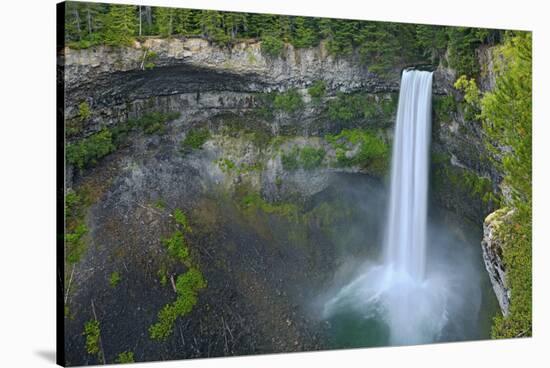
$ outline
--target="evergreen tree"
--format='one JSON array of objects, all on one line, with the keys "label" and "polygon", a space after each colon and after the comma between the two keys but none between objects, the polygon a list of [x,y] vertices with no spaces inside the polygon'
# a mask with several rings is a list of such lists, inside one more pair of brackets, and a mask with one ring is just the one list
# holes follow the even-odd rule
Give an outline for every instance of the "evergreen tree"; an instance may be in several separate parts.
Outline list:
[{"label": "evergreen tree", "polygon": [[445,27],[441,26],[423,25],[416,25],[416,37],[418,45],[423,51],[423,56],[431,58],[432,63],[435,63],[441,56],[444,52],[447,46],[447,35]]},{"label": "evergreen tree", "polygon": [[494,90],[485,94],[481,102],[484,129],[493,143],[500,147],[506,147],[506,150],[497,149],[490,143],[489,148],[497,151],[502,158],[501,169],[505,176],[504,181],[511,190],[511,200],[506,205],[515,209],[507,226],[500,226],[499,233],[505,244],[503,248],[503,259],[507,274],[507,284],[511,291],[510,313],[506,318],[499,314],[494,321],[492,334],[496,338],[507,338],[532,335],[532,276],[531,272],[532,262],[532,34],[528,32],[510,32],[504,44],[498,48],[496,86]]},{"label": "evergreen tree", "polygon": [[246,15],[242,13],[236,13],[230,12],[224,14],[223,19],[224,26],[225,32],[231,39],[235,39],[240,32],[246,30]]},{"label": "evergreen tree", "polygon": [[199,21],[200,11],[189,9],[176,9],[176,15],[177,21],[174,30],[175,33],[187,36],[198,35],[202,32],[201,31]]},{"label": "evergreen tree", "polygon": [[161,36],[166,37],[170,37],[174,33],[175,13],[176,9],[173,8],[163,7],[156,8],[155,16],[157,17],[155,19],[158,31]]},{"label": "evergreen tree", "polygon": [[315,18],[295,17],[293,19],[293,25],[292,42],[295,47],[299,48],[303,48],[312,47],[317,45],[319,41],[318,33],[315,26]]},{"label": "evergreen tree", "polygon": [[225,44],[230,40],[229,36],[225,33],[224,28],[223,16],[219,11],[206,10],[202,11],[201,24],[201,28],[204,36],[210,40],[216,43]]},{"label": "evergreen tree", "polygon": [[136,10],[137,10],[136,6],[130,5],[110,5],[109,11],[106,17],[105,28],[105,34],[104,36],[106,44],[113,45],[128,45],[133,41],[135,34],[137,22]]}]

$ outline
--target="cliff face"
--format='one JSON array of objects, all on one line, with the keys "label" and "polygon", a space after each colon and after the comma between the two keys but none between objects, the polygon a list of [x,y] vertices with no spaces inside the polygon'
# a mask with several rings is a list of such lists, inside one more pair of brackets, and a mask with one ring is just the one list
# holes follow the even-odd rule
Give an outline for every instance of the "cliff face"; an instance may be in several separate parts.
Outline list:
[{"label": "cliff face", "polygon": [[357,57],[336,59],[329,55],[323,46],[307,49],[295,49],[289,44],[281,57],[273,58],[262,55],[260,42],[241,42],[229,48],[216,46],[203,39],[149,39],[142,43],[137,42],[133,47],[117,48],[99,47],[83,50],[65,49],[66,118],[71,119],[78,115],[77,104],[86,100],[94,111],[87,124],[90,131],[96,130],[99,124],[112,124],[140,114],[146,103],[157,108],[170,108],[184,111],[187,116],[207,110],[222,110],[241,109],[254,106],[254,101],[250,94],[287,90],[293,88],[304,89],[316,80],[325,80],[328,90],[346,92],[359,90],[373,93],[398,91],[399,81],[398,70],[383,80],[369,72],[367,66],[361,66]]},{"label": "cliff face", "polygon": [[[241,114],[255,111],[262,106],[262,94],[296,89],[307,104],[299,112],[290,114],[278,112],[266,123],[273,134],[287,134],[311,136],[337,131],[350,126],[326,116],[326,105],[340,92],[362,92],[371,96],[378,102],[398,93],[401,67],[397,67],[382,77],[370,72],[368,64],[360,62],[358,55],[337,59],[328,53],[324,43],[315,48],[297,49],[287,44],[281,56],[272,57],[262,54],[260,42],[252,41],[238,43],[230,47],[219,47],[203,39],[157,39],[151,38],[127,48],[102,46],[81,50],[66,48],[64,52],[65,118],[67,124],[75,127],[68,141],[77,140],[100,130],[153,111],[165,112],[176,111],[182,113],[177,123],[183,129],[225,113]],[[432,152],[443,160],[432,159],[434,163],[432,188],[436,202],[478,223],[496,206],[480,199],[485,193],[472,193],[471,185],[463,183],[466,176],[499,183],[502,176],[494,169],[485,146],[481,124],[466,118],[460,93],[454,89],[453,84],[457,77],[454,70],[440,66],[434,72],[434,95],[439,96],[453,96],[454,104],[443,114],[435,114],[433,123]],[[480,83],[481,90],[491,89],[494,85],[491,48],[484,47],[477,51],[482,71]],[[382,133],[390,143],[394,115],[390,112],[381,119],[365,119],[352,123],[352,127],[386,129]],[[313,104],[306,89],[317,81],[325,81],[326,95]],[[84,120],[79,118],[79,104],[84,102],[90,106],[90,115]],[[489,190],[496,192],[500,189],[494,184]]]},{"label": "cliff face", "polygon": [[506,270],[502,260],[503,258],[502,253],[505,246],[505,241],[501,233],[499,233],[499,228],[504,225],[509,226],[506,222],[514,212],[506,208],[502,208],[490,214],[484,221],[484,235],[482,243],[483,257],[486,269],[490,277],[492,285],[503,315],[507,316],[509,312],[511,292],[507,283]]}]

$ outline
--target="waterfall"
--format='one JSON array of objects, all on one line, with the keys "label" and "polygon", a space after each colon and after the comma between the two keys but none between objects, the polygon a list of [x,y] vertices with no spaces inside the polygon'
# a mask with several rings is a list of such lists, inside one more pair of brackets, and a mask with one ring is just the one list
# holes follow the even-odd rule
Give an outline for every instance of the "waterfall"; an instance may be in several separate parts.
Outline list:
[{"label": "waterfall", "polygon": [[431,127],[432,72],[405,70],[402,76],[393,147],[390,200],[385,249],[385,262],[387,266],[393,268],[394,272],[407,276],[418,282],[424,278],[426,251],[427,203],[429,163],[429,151]]},{"label": "waterfall", "polygon": [[[390,197],[383,257],[378,264],[368,264],[355,279],[343,287],[325,303],[324,314],[328,316],[349,308],[357,310],[367,319],[380,318],[385,321],[389,329],[389,344],[396,345],[423,343],[436,341],[448,321],[449,311],[449,301],[453,298],[450,292],[449,275],[445,273],[453,266],[443,267],[443,272],[426,273],[428,173],[429,175],[429,152],[431,129],[431,111],[432,73],[426,71],[403,71],[401,83],[393,146]],[[453,302],[454,306],[459,306],[461,302]],[[432,267],[435,261],[430,259]]]}]

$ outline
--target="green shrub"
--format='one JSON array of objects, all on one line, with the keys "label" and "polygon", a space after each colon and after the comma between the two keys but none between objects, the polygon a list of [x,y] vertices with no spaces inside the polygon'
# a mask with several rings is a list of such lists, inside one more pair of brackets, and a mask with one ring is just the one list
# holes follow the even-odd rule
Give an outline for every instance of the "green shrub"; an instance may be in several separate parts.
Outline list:
[{"label": "green shrub", "polygon": [[167,248],[170,255],[185,264],[189,264],[190,261],[189,256],[189,250],[185,239],[181,231],[175,231],[170,237],[162,240],[163,245]]},{"label": "green shrub", "polygon": [[[507,282],[511,291],[510,312],[506,317],[499,315],[495,318],[492,334],[493,338],[506,338],[532,335],[532,132],[532,32],[511,31],[507,33],[505,43],[496,50],[496,64],[497,68],[496,84],[493,91],[485,93],[481,101],[481,113],[484,131],[488,136],[487,145],[490,150],[497,150],[497,154],[501,155],[503,161],[495,163],[504,175],[504,181],[511,189],[511,202],[506,204],[516,211],[502,229],[504,238],[503,259],[507,274]],[[510,147],[506,151],[494,147]]]},{"label": "green shrub", "polygon": [[328,115],[330,119],[338,121],[346,122],[350,122],[354,120],[358,119],[364,116],[364,106],[363,102],[358,95],[352,94],[345,94],[340,92],[337,94],[337,98],[333,99],[328,102]]},{"label": "green shrub", "polygon": [[66,261],[70,263],[77,263],[86,250],[85,236],[89,231],[85,221],[85,210],[93,201],[93,199],[87,191],[81,188],[77,191],[70,189],[65,193],[65,232],[64,236],[65,246],[65,253]]},{"label": "green shrub", "polygon": [[192,230],[191,229],[189,225],[187,217],[183,212],[183,211],[178,208],[174,210],[173,215],[176,224],[180,225],[183,231],[189,232]]},{"label": "green shrub", "polygon": [[275,95],[273,104],[275,109],[284,111],[288,113],[293,113],[297,111],[303,107],[303,101],[301,96],[298,91],[293,89],[286,92]]},{"label": "green shrub", "polygon": [[317,80],[308,88],[308,92],[309,94],[312,98],[316,98],[318,99],[325,96],[326,92],[326,85],[325,81],[321,80]]},{"label": "green shrub", "polygon": [[79,116],[80,120],[86,120],[91,116],[91,112],[89,104],[85,101],[81,103],[80,103],[78,107],[79,109]]},{"label": "green shrub", "polygon": [[464,117],[466,121],[478,121],[481,117],[481,94],[478,88],[474,79],[467,79],[465,75],[462,75],[454,84],[454,88],[464,93],[464,103],[462,104],[464,112]]},{"label": "green shrub", "polygon": [[181,143],[180,151],[184,152],[188,152],[192,150],[196,150],[201,148],[206,141],[210,138],[210,131],[206,128],[194,128],[189,131],[184,139]]},{"label": "green shrub", "polygon": [[272,57],[277,57],[281,55],[284,47],[284,42],[280,38],[268,35],[262,37],[261,44],[261,50],[263,53]]},{"label": "green shrub", "polygon": [[306,170],[311,170],[320,167],[324,158],[326,154],[325,150],[322,148],[316,148],[307,146],[302,148],[295,147],[290,151],[281,155],[281,161],[284,169],[288,171],[293,171],[302,168]]},{"label": "green shrub", "polygon": [[299,158],[299,149],[295,146],[291,151],[282,154],[281,159],[282,164],[284,169],[287,171],[291,171],[296,170],[300,167]]},{"label": "green shrub", "polygon": [[[337,135],[326,135],[325,137],[330,144],[336,149],[337,162],[339,166],[347,167],[348,166],[358,166],[369,169],[375,173],[381,174],[386,170],[388,165],[389,147],[384,141],[368,130],[355,129],[349,130],[345,129]],[[345,154],[358,144],[360,145],[357,153],[352,158]]]},{"label": "green shrub", "polygon": [[115,362],[119,364],[130,363],[134,363],[134,353],[131,351],[124,351],[126,352],[119,353],[115,361]]},{"label": "green shrub", "polygon": [[70,263],[77,263],[85,252],[86,246],[85,242],[83,238],[88,232],[88,228],[85,223],[81,222],[72,229],[71,230],[67,229],[64,237],[66,250],[65,249],[66,260]]},{"label": "green shrub", "polygon": [[222,171],[223,172],[228,173],[235,169],[236,167],[235,163],[231,160],[226,158],[221,158],[217,161],[218,163],[218,165]]},{"label": "green shrub", "polygon": [[130,120],[130,125],[140,128],[144,133],[149,134],[164,133],[167,122],[177,119],[181,114],[178,112],[163,113],[159,112],[151,112],[145,114],[141,117],[134,120]]},{"label": "green shrub", "polygon": [[66,158],[68,163],[80,169],[96,164],[98,160],[115,150],[115,146],[112,140],[112,134],[108,129],[104,129],[99,132],[92,135],[87,138],[83,139],[77,143],[67,145],[66,150]]},{"label": "green shrub", "polygon": [[191,268],[184,274],[177,277],[176,284],[177,298],[173,303],[165,305],[158,314],[158,321],[149,328],[150,339],[162,341],[167,339],[173,332],[173,327],[176,319],[190,313],[197,302],[197,295],[199,291],[207,286],[207,282],[205,281],[201,272],[195,268]]},{"label": "green shrub", "polygon": [[155,62],[154,62],[158,57],[157,53],[149,50],[149,51],[146,52],[143,62],[144,62],[144,69],[149,70],[154,68],[155,66]]},{"label": "green shrub", "polygon": [[319,167],[321,164],[326,154],[324,149],[322,148],[317,149],[312,147],[304,147],[300,152],[300,162],[302,167],[306,170],[311,170]]},{"label": "green shrub", "polygon": [[359,93],[345,93],[339,92],[336,98],[328,101],[327,108],[328,117],[333,120],[346,123],[363,120],[389,120],[395,114],[397,107],[397,99],[392,95],[388,98],[384,98],[380,101],[376,101],[375,96]]},{"label": "green shrub", "polygon": [[476,55],[476,48],[487,38],[489,30],[485,29],[461,27],[447,27],[448,43],[448,56],[449,66],[457,71],[457,75],[466,75],[469,77],[476,77],[479,73],[479,66]]},{"label": "green shrub", "polygon": [[457,105],[455,100],[452,95],[447,95],[445,96],[434,96],[434,109],[435,117],[436,121],[441,122],[450,122],[452,119],[452,114],[457,111]]},{"label": "green shrub", "polygon": [[115,288],[119,283],[121,281],[121,277],[119,272],[117,271],[113,271],[115,272],[112,272],[109,279],[109,283],[111,287]]},{"label": "green shrub", "polygon": [[252,213],[259,210],[268,214],[274,214],[294,221],[299,218],[299,208],[296,204],[292,203],[282,202],[274,203],[270,203],[264,200],[259,193],[255,192],[244,194],[241,200],[241,204],[244,209]]},{"label": "green shrub", "polygon": [[89,354],[95,355],[100,353],[100,346],[99,342],[100,338],[100,326],[98,320],[91,320],[86,322],[84,328],[84,332],[83,334],[86,338],[86,349]]}]

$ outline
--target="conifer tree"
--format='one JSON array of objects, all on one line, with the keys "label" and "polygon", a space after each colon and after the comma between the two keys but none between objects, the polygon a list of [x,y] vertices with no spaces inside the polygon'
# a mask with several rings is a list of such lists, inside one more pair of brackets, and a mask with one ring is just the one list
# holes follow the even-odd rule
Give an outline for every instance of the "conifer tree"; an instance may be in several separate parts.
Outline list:
[{"label": "conifer tree", "polygon": [[137,22],[136,11],[137,10],[136,6],[130,5],[110,5],[109,11],[106,17],[105,32],[105,42],[110,45],[128,45],[133,41],[135,34]]},{"label": "conifer tree", "polygon": [[166,37],[170,37],[174,33],[175,13],[176,9],[172,8],[164,7],[156,8],[156,13],[155,11],[157,28],[161,36]]},{"label": "conifer tree", "polygon": [[296,48],[303,48],[315,46],[319,41],[317,33],[315,27],[315,23],[313,18],[298,17],[293,17],[293,33],[292,42]]},{"label": "conifer tree", "polygon": [[208,10],[204,10],[202,13],[201,22],[202,34],[210,40],[217,43],[224,44],[229,41],[229,37],[224,31],[223,16],[220,12],[216,11]]}]

